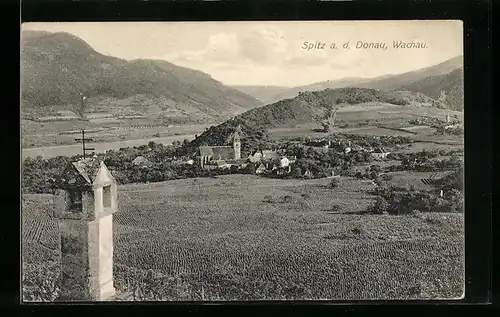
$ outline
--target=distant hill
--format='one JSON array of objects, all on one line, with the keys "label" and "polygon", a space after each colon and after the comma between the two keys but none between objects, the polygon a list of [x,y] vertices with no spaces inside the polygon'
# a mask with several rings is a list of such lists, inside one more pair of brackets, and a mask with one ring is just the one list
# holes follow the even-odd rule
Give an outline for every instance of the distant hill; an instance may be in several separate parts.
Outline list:
[{"label": "distant hill", "polygon": [[357,87],[381,89],[399,89],[404,86],[409,85],[414,82],[416,82],[432,76],[437,76],[447,74],[458,69],[463,68],[463,56],[459,56],[436,65],[413,71],[404,73],[402,74],[385,76],[381,78],[376,78],[364,83],[357,85]]},{"label": "distant hill", "polygon": [[447,74],[427,77],[425,78],[400,87],[397,89],[404,90],[408,90],[414,92],[419,92],[436,99],[440,97],[441,91],[444,91],[446,95],[446,102],[450,107],[451,109],[458,110],[463,109],[464,102],[463,73],[463,69],[461,68],[453,71]]},{"label": "distant hill", "polygon": [[[22,114],[48,115],[69,110],[79,113],[94,111],[106,111],[115,114],[157,114],[186,116],[196,118],[226,118],[260,105],[260,101],[239,91],[224,85],[202,72],[178,66],[162,60],[147,60],[143,59],[130,61],[104,55],[97,52],[89,45],[78,37],[62,32],[54,33],[35,31],[22,31],[21,62]],[[84,102],[83,95],[87,98]]]},{"label": "distant hill", "polygon": [[272,103],[278,100],[277,96],[290,89],[290,87],[268,86],[232,86],[233,88],[238,90],[242,92],[259,100],[265,104]]},{"label": "distant hill", "polygon": [[437,101],[420,93],[415,93],[407,91],[383,91],[375,89],[359,88],[340,88],[338,89],[326,89],[321,91],[305,92],[294,98],[286,99],[261,107],[252,109],[209,129],[199,136],[181,148],[180,155],[193,155],[198,147],[204,145],[224,145],[227,139],[237,126],[241,126],[243,150],[245,150],[244,146],[250,142],[255,145],[261,140],[265,140],[267,129],[284,125],[317,122],[316,117],[324,114],[328,107],[335,105],[342,107],[348,107],[352,105],[367,104],[375,104],[379,103],[410,107],[414,105],[427,106],[431,107],[436,106]]},{"label": "distant hill", "polygon": [[[264,103],[272,103],[284,99],[296,97],[300,92],[311,91],[318,91],[326,89],[332,89],[348,87],[369,88],[384,90],[403,90],[407,89],[411,91],[426,93],[430,89],[416,90],[411,90],[417,87],[410,84],[424,81],[430,77],[448,74],[458,69],[463,69],[463,56],[459,56],[436,65],[417,70],[395,75],[391,74],[373,78],[344,78],[336,80],[332,80],[316,83],[309,85],[295,87],[282,91],[275,95],[268,98]],[[258,98],[251,90],[248,90],[248,94]],[[259,91],[257,87],[253,87],[253,91]],[[428,96],[433,98],[437,96],[433,94]],[[460,109],[455,106],[450,105],[455,109]]]}]

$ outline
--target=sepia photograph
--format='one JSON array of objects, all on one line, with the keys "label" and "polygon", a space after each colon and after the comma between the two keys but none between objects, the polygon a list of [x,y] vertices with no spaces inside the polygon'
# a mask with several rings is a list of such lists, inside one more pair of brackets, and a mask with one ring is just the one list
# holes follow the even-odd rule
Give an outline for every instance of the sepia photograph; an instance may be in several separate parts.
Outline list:
[{"label": "sepia photograph", "polygon": [[21,25],[20,85],[21,115],[21,298],[23,302],[163,301],[170,302],[286,301],[459,300],[465,295],[464,173],[464,107],[463,24],[456,20],[370,21],[127,22],[29,22]]}]

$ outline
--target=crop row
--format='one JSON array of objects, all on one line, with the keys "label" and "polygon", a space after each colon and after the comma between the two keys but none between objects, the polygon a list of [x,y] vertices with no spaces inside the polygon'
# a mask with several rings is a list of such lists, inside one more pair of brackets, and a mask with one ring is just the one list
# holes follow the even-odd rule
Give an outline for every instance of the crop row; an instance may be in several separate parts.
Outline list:
[{"label": "crop row", "polygon": [[362,298],[381,298],[389,296],[404,297],[420,296],[429,288],[440,294],[454,292],[461,287],[463,266],[461,260],[462,254],[459,247],[454,248],[431,241],[382,243],[339,248],[330,252],[326,250],[322,252],[290,249],[255,250],[242,250],[236,247],[219,251],[214,247],[175,244],[150,243],[148,247],[142,245],[143,253],[138,252],[134,246],[125,254],[123,249],[118,251],[117,262],[133,267],[161,272],[169,276],[183,276],[194,288],[203,286],[207,290],[211,290],[227,299],[259,299],[257,292],[251,293],[254,287],[267,287],[268,296],[278,298],[284,296],[278,288],[295,286],[297,296],[310,296],[316,298],[357,299],[356,295]]},{"label": "crop row", "polygon": [[22,225],[22,235],[24,240],[35,242],[39,242],[41,239],[44,230],[49,219],[45,218],[40,218],[23,218]]}]

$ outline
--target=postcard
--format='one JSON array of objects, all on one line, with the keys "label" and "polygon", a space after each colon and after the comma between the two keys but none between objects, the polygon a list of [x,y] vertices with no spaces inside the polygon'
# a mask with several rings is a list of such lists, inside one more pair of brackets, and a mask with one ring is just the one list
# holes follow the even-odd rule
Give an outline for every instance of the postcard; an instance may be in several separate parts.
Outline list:
[{"label": "postcard", "polygon": [[21,35],[21,73],[22,213],[21,217],[22,267],[22,301],[27,302],[77,301],[279,301],[450,300],[463,298],[465,290],[464,190],[463,165],[464,151],[463,22],[450,20],[387,21],[130,22],[107,22],[23,23]]}]

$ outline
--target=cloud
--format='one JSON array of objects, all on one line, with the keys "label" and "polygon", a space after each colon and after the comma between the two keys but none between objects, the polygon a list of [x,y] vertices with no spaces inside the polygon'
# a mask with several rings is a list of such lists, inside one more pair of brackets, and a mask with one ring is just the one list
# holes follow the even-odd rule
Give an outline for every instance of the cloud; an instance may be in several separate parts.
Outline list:
[{"label": "cloud", "polygon": [[309,51],[301,49],[300,47],[302,43],[295,43],[294,48],[288,52],[285,58],[285,61],[287,65],[293,68],[304,67],[313,67],[325,65],[331,57],[331,52],[327,50],[311,50]]},{"label": "cloud", "polygon": [[[203,49],[194,51],[182,50],[172,54],[168,54],[161,57],[176,63],[191,64],[191,66],[198,66],[212,64],[225,64],[226,68],[232,65],[241,66],[241,64],[259,66],[285,66],[288,64],[296,66],[302,61],[306,63],[311,63],[310,58],[308,59],[304,56],[293,58],[294,55],[290,55],[290,48],[281,30],[263,26],[259,26],[240,34],[221,32],[213,35],[209,37],[206,45]],[[213,65],[222,69],[225,65]]]},{"label": "cloud", "polygon": [[242,57],[243,57],[257,64],[266,65],[271,65],[275,66],[279,65],[283,62],[288,50],[288,44],[284,37],[283,32],[277,29],[261,26],[250,31],[250,32],[239,37],[239,43]]}]

